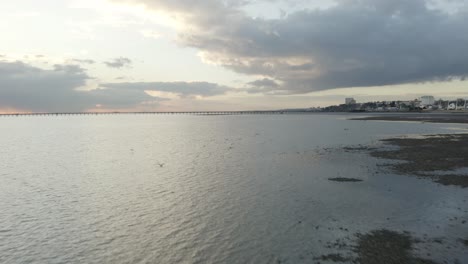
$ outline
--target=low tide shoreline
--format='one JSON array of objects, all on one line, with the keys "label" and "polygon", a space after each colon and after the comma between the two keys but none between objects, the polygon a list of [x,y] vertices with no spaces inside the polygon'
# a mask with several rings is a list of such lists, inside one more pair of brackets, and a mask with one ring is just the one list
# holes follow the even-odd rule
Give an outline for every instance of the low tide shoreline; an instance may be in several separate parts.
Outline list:
[{"label": "low tide shoreline", "polygon": [[[387,166],[396,173],[404,175],[411,175],[423,178],[428,178],[442,185],[454,185],[464,188],[468,188],[468,133],[463,134],[446,134],[424,135],[416,138],[408,137],[402,137],[388,138],[380,141],[384,144],[379,147],[362,146],[346,148],[349,151],[365,151],[374,157],[387,160],[395,160],[396,162]],[[393,115],[387,115],[371,116],[359,118],[354,118],[351,120],[397,121],[415,121],[437,123],[449,123],[468,124],[468,115],[464,114],[432,114]]]},{"label": "low tide shoreline", "polygon": [[[382,144],[350,146],[343,149],[347,152],[363,152],[382,161],[382,168],[390,170],[397,174],[411,176],[433,181],[438,184],[460,188],[468,188],[468,133],[463,134],[441,134],[423,135],[416,137],[393,137],[380,140]],[[351,250],[357,257],[353,258],[339,253],[320,256],[319,260],[337,263],[359,263],[363,264],[380,263],[384,264],[405,263],[435,264],[440,263],[433,260],[430,251],[423,256],[414,250],[416,244],[444,244],[443,239],[426,237],[422,239],[414,236],[408,232],[400,232],[392,230],[375,230],[363,235],[357,234],[358,239],[354,243]],[[468,115],[441,116],[433,115],[409,115],[405,116],[374,116],[363,118],[356,118],[352,120],[404,121],[419,121],[439,123],[458,123],[463,124],[468,123]],[[468,238],[459,238],[456,247],[468,247]],[[341,181],[352,181],[352,179],[344,179],[338,178],[328,180]],[[464,263],[465,260],[454,259],[452,263]],[[464,225],[468,222],[462,219],[460,224]],[[451,249],[450,245],[445,248]]]},{"label": "low tide shoreline", "polygon": [[[370,151],[370,155],[378,158],[401,161],[394,164],[388,165],[392,170],[400,174],[413,175],[423,178],[429,178],[440,184],[447,185],[454,185],[466,188],[468,187],[468,174],[462,170],[468,168],[468,134],[450,134],[448,135],[428,135],[422,138],[392,138],[383,140],[384,147],[376,149]],[[397,148],[385,149],[386,144]]]},{"label": "low tide shoreline", "polygon": [[351,118],[351,120],[358,120],[381,121],[396,121],[411,122],[409,121],[418,122],[441,123],[447,123],[468,124],[468,113],[418,113],[416,114],[385,114],[366,116],[365,117]]}]

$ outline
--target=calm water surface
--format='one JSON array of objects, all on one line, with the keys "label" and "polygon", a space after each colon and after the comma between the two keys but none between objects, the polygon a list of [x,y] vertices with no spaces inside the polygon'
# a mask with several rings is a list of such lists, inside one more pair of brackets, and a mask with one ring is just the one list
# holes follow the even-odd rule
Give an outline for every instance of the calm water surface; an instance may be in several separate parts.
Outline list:
[{"label": "calm water surface", "polygon": [[[451,133],[468,127],[461,125],[351,121],[339,115],[170,116],[146,115],[116,115],[108,116],[6,117],[0,119],[0,263],[311,263],[315,257],[334,251],[324,246],[328,242],[381,228],[411,232],[416,236],[442,237],[447,242],[442,246],[432,245],[416,249],[421,255],[432,251],[433,258],[440,261],[468,260],[467,251],[456,245],[458,239],[468,236],[468,227],[451,219],[467,219],[468,197],[466,189],[438,185],[429,181],[382,172],[375,163],[383,163],[363,154],[344,152],[341,147],[360,144],[377,144],[380,138],[406,134]],[[326,179],[340,176],[364,179],[362,183],[337,183]]]}]

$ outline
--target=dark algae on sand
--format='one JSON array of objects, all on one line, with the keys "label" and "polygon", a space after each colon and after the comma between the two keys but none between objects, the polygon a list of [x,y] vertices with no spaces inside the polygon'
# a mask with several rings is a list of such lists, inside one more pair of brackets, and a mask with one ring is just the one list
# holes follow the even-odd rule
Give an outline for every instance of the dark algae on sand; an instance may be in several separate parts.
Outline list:
[{"label": "dark algae on sand", "polygon": [[436,123],[449,123],[468,124],[468,115],[461,113],[449,113],[441,114],[421,113],[416,114],[406,114],[390,115],[368,116],[369,117],[352,118],[352,120],[377,121],[403,121],[407,122],[409,121],[413,122]]},{"label": "dark algae on sand", "polygon": [[411,252],[413,247],[414,239],[407,233],[402,233],[383,229],[381,230],[376,230],[364,235],[358,235],[358,242],[355,250],[358,255],[358,263],[365,264],[412,264],[433,264],[437,263],[430,260],[420,258],[413,256]]},{"label": "dark algae on sand", "polygon": [[[396,149],[383,149],[371,151],[370,154],[375,157],[386,159],[401,160],[402,162],[389,165],[393,170],[401,174],[410,174],[422,177],[430,177],[436,182],[445,185],[456,185],[464,188],[468,187],[468,175],[461,173],[454,173],[455,170],[468,167],[468,134],[452,134],[448,135],[431,135],[420,138],[393,138],[381,140],[386,144],[396,146]],[[441,174],[437,172],[450,172]]]},{"label": "dark algae on sand", "polygon": [[435,264],[439,263],[432,260],[419,257],[415,255],[414,245],[417,243],[429,243],[434,241],[429,240],[425,241],[415,238],[408,232],[399,232],[386,229],[381,229],[377,230],[373,230],[365,234],[357,233],[353,242],[349,245],[345,243],[336,243],[335,250],[349,249],[352,253],[352,255],[340,253],[332,253],[314,258],[316,264],[321,263],[346,263],[369,264]]},{"label": "dark algae on sand", "polygon": [[355,178],[348,178],[342,177],[339,177],[335,178],[331,178],[327,179],[330,181],[343,182],[362,182],[363,180]]}]

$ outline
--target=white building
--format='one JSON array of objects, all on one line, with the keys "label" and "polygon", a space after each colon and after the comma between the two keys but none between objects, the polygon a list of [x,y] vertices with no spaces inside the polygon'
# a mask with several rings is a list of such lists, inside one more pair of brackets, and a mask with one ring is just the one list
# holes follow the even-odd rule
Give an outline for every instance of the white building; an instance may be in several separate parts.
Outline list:
[{"label": "white building", "polygon": [[435,100],[434,96],[423,96],[420,98],[421,104],[419,105],[424,106],[434,105],[435,104]]},{"label": "white building", "polygon": [[450,110],[456,110],[457,108],[457,102],[453,101],[449,102],[447,109]]}]

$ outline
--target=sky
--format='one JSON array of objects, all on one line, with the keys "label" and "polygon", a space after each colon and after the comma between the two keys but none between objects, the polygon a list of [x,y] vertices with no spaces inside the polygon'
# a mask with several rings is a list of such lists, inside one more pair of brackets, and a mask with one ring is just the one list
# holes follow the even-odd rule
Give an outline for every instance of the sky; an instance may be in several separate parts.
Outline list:
[{"label": "sky", "polygon": [[17,0],[0,2],[0,112],[155,111],[258,110],[317,107],[343,103],[345,97],[353,97],[359,102],[382,100],[406,100],[428,95],[448,99],[468,96],[468,0],[199,0]]}]

